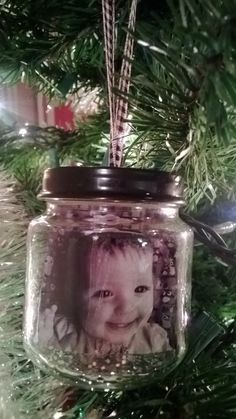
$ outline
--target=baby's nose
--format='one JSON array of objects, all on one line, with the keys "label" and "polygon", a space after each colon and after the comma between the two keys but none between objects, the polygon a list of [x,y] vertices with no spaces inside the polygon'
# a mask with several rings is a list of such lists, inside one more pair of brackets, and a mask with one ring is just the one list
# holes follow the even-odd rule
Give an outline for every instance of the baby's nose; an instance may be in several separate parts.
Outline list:
[{"label": "baby's nose", "polygon": [[116,314],[120,314],[121,313],[123,314],[130,311],[130,304],[131,302],[128,294],[122,293],[121,295],[117,296],[116,301],[115,310]]}]

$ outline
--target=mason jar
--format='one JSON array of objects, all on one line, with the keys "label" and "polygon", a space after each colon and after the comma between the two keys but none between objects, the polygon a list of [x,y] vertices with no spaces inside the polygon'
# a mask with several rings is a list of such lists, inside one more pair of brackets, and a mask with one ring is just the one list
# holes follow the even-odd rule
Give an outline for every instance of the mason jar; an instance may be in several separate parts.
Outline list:
[{"label": "mason jar", "polygon": [[179,218],[179,208],[184,204],[181,177],[173,173],[125,168],[89,167],[61,167],[45,170],[43,182],[43,188],[39,197],[46,201],[46,213],[30,222],[28,234],[28,251],[24,327],[24,343],[30,358],[41,367],[71,379],[84,388],[99,388],[106,389],[131,387],[162,374],[172,368],[182,359],[186,346],[186,331],[190,309],[191,268],[193,241],[193,233],[190,227]]}]

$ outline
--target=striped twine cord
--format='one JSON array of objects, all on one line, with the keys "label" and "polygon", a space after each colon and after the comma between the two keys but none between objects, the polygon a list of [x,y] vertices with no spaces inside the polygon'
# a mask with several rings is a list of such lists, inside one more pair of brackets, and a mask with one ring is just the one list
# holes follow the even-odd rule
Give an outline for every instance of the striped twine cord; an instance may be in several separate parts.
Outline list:
[{"label": "striped twine cord", "polygon": [[115,120],[114,139],[116,146],[116,153],[115,157],[116,165],[120,166],[122,161],[123,143],[124,137],[128,135],[129,131],[129,126],[126,120],[128,116],[128,98],[127,96],[129,92],[131,81],[131,76],[133,55],[134,45],[134,40],[132,34],[135,29],[136,16],[137,4],[137,0],[132,0],[132,1],[129,19],[128,30],[126,37],[124,52],[122,63],[121,72],[119,82],[119,90],[123,96],[117,99]]},{"label": "striped twine cord", "polygon": [[123,139],[128,133],[129,128],[126,121],[128,114],[128,98],[123,97],[129,93],[134,45],[134,41],[130,32],[134,32],[135,27],[137,4],[137,0],[132,0],[129,18],[128,29],[126,38],[119,82],[119,89],[124,96],[116,99],[112,89],[115,87],[114,73],[115,49],[115,0],[102,0],[103,20],[106,65],[107,71],[108,95],[110,118],[110,158],[109,162],[110,166],[119,167],[122,161]]},{"label": "striped twine cord", "polygon": [[115,65],[114,63],[115,59],[115,0],[102,0],[103,22],[104,37],[105,51],[105,55],[107,71],[107,79],[108,97],[110,117],[110,139],[114,138],[114,132],[115,110],[115,100],[113,92],[114,81]]}]

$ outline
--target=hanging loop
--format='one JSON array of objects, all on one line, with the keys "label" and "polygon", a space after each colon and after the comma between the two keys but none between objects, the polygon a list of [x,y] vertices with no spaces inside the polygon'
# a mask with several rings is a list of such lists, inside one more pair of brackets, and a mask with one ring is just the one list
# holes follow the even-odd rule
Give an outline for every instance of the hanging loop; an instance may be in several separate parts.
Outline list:
[{"label": "hanging loop", "polygon": [[110,166],[120,167],[122,161],[123,141],[125,136],[127,136],[129,131],[129,127],[127,123],[128,111],[128,95],[130,87],[134,42],[132,35],[135,29],[137,4],[137,0],[132,0],[129,17],[128,28],[125,43],[118,88],[122,96],[117,98],[114,96],[115,80],[114,74],[115,70],[115,0],[102,0],[103,21],[105,52],[107,77],[108,95],[110,118]]}]

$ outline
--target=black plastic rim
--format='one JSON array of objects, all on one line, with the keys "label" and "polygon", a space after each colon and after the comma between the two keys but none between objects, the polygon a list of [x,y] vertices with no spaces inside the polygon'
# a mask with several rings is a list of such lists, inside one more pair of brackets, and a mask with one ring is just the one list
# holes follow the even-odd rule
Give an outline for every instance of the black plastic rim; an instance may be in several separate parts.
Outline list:
[{"label": "black plastic rim", "polygon": [[44,172],[42,192],[38,195],[40,199],[57,199],[61,198],[68,199],[90,199],[95,198],[108,199],[150,201],[150,200],[172,202],[180,204],[184,203],[183,196],[183,186],[181,178],[176,172],[171,173],[154,170],[149,170],[126,168],[94,167],[82,167],[73,166],[69,167],[61,167],[48,169]]}]

